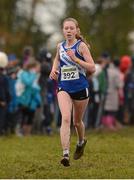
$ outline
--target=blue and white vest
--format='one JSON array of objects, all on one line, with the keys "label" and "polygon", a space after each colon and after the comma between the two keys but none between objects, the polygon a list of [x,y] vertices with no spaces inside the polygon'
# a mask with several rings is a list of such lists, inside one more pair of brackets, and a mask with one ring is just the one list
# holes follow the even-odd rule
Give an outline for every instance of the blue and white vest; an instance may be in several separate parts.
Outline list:
[{"label": "blue and white vest", "polygon": [[[60,71],[58,81],[58,87],[61,88],[66,91],[70,93],[72,93],[77,92],[89,87],[89,85],[88,81],[86,77],[86,73],[84,68],[79,65],[79,64],[74,62],[67,54],[66,52],[68,48],[65,47],[66,41],[62,42],[61,42],[59,51],[60,59],[60,68],[59,66]],[[75,56],[81,60],[81,61],[85,61],[84,59],[78,51],[78,48],[81,42],[81,40],[78,40],[74,45],[69,48],[70,49],[74,50],[75,54]]]}]

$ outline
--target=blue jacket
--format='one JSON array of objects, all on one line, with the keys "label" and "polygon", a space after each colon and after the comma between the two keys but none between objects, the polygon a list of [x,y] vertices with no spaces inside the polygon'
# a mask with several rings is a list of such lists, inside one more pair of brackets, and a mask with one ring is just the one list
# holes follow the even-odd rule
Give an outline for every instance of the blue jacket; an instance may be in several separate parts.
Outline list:
[{"label": "blue jacket", "polygon": [[19,77],[22,83],[24,84],[25,88],[23,94],[18,97],[18,101],[19,105],[21,105],[27,107],[32,110],[35,110],[40,106],[41,102],[40,87],[38,83],[37,84],[38,75],[36,73],[28,71],[22,71],[22,72]]}]

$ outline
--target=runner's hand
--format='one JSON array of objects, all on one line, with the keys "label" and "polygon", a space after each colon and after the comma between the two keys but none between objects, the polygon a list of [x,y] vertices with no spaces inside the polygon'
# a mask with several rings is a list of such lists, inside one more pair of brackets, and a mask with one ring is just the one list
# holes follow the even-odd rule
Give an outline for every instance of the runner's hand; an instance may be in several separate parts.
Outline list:
[{"label": "runner's hand", "polygon": [[58,80],[59,71],[57,70],[52,70],[49,76],[50,79],[54,80]]},{"label": "runner's hand", "polygon": [[72,49],[68,49],[66,52],[67,54],[71,59],[71,60],[75,61],[76,58],[75,53]]}]

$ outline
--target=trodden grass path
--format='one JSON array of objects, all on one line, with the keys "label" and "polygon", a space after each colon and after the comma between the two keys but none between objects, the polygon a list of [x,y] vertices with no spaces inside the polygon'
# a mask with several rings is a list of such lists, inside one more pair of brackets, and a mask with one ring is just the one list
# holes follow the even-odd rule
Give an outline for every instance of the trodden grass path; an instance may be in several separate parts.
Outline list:
[{"label": "trodden grass path", "polygon": [[86,147],[84,156],[79,160],[76,161],[72,158],[75,147],[75,144],[77,140],[75,135],[71,136],[71,167],[64,167],[59,163],[62,153],[60,143],[60,139],[59,134],[55,134],[51,137],[45,136],[35,136],[20,138],[14,136],[6,137],[0,137],[0,178],[14,179],[16,178],[20,179],[24,178],[33,179],[71,179],[78,179],[103,178],[110,179],[108,178],[134,179],[134,127],[125,127],[125,128],[116,133],[100,132],[90,131],[86,133],[87,135],[88,142]]}]

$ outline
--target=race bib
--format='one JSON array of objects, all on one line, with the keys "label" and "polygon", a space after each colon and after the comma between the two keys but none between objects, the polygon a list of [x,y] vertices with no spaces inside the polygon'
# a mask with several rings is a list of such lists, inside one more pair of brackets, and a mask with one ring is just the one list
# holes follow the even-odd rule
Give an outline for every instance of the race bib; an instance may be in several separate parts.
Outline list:
[{"label": "race bib", "polygon": [[80,79],[79,78],[79,72],[77,67],[75,66],[64,66],[62,67],[61,68],[61,81],[70,80]]}]

